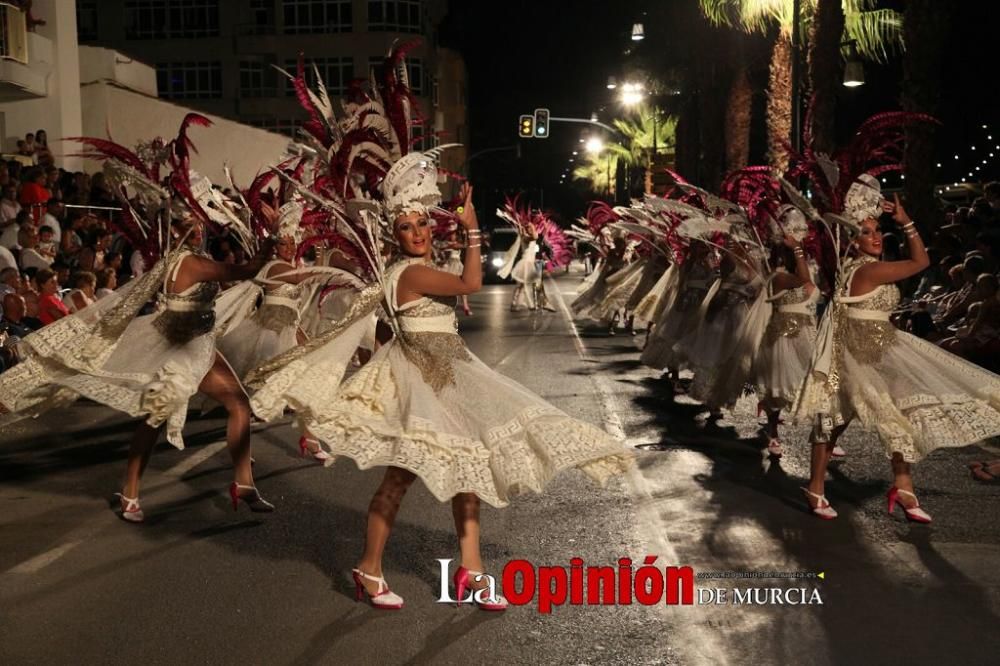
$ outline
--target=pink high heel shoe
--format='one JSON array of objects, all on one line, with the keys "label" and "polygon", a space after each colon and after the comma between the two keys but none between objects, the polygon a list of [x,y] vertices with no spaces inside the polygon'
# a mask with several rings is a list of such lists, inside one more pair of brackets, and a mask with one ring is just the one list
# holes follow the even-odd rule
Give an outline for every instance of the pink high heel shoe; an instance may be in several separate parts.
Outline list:
[{"label": "pink high heel shoe", "polygon": [[[305,458],[308,452],[315,461],[325,464],[329,461],[333,461],[333,456],[323,449],[321,443],[317,439],[303,435],[299,439],[300,456]],[[309,446],[310,442],[316,444],[319,449],[316,451],[312,451]]]},{"label": "pink high heel shoe", "polygon": [[[470,576],[474,580],[479,576],[483,575],[482,572],[472,571],[460,566],[453,576],[453,582],[456,589],[456,606],[461,605],[465,601],[464,597],[466,589],[469,588]],[[508,603],[506,599],[499,595],[493,598],[481,601],[473,591],[473,599],[480,609],[487,611],[504,611],[508,608]]]},{"label": "pink high heel shoe", "polygon": [[[372,607],[384,610],[398,610],[403,608],[404,602],[401,596],[391,592],[384,578],[367,574],[358,569],[353,569],[352,573],[355,583],[356,601],[362,601],[366,594]],[[369,592],[362,582],[363,578],[377,583],[377,590],[374,595]]]},{"label": "pink high heel shoe", "polygon": [[[229,485],[229,493],[232,503],[234,511],[238,510],[240,501],[246,503],[252,512],[261,513],[273,512],[275,508],[274,505],[264,500],[255,486],[248,486],[234,482]],[[250,490],[251,492],[245,494],[241,494],[240,490]]]},{"label": "pink high heel shoe", "polygon": [[[891,516],[898,500],[907,520],[924,524],[928,524],[932,522],[932,517],[922,509],[920,507],[915,494],[909,491],[892,486],[887,494],[888,508],[888,512]],[[913,498],[917,503],[914,507],[908,508],[899,501],[899,494],[907,495]]]}]

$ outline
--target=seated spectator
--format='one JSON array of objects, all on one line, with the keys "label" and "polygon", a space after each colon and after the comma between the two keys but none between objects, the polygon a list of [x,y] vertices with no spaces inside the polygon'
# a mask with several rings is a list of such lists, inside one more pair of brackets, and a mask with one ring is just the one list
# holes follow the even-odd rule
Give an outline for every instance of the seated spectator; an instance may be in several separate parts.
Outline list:
[{"label": "seated spectator", "polygon": [[995,275],[985,272],[976,280],[975,293],[976,301],[969,308],[967,317],[958,325],[954,335],[943,340],[938,344],[943,348],[953,353],[972,360],[978,359],[989,344],[997,339],[1000,332],[1000,302],[997,297],[999,283]]},{"label": "seated spectator", "polygon": [[47,268],[38,271],[34,280],[39,289],[38,308],[38,318],[45,326],[70,314],[69,310],[58,296],[59,288],[55,273]]},{"label": "seated spectator", "polygon": [[130,260],[131,275],[133,279],[139,277],[146,272],[146,263],[141,251],[137,249],[132,252]]},{"label": "seated spectator", "polygon": [[17,188],[15,184],[9,183],[3,186],[2,195],[0,199],[0,245],[10,249],[16,246],[16,240],[18,228],[17,215],[21,211],[21,207],[17,200]]},{"label": "seated spectator", "polygon": [[58,283],[61,289],[66,288],[69,284],[69,280],[71,272],[71,266],[61,259],[56,259],[50,267],[56,274]]},{"label": "seated spectator", "polygon": [[44,225],[38,229],[39,237],[39,241],[36,249],[40,254],[49,259],[54,261],[57,253],[57,246],[54,240],[54,233],[52,227]]},{"label": "seated spectator", "polygon": [[18,242],[21,247],[19,262],[22,270],[30,268],[42,269],[43,268],[48,269],[53,260],[44,256],[36,249],[39,242],[39,234],[34,224],[30,222],[25,222],[20,228],[18,236]]},{"label": "seated spectator", "polygon": [[22,339],[37,329],[26,317],[26,306],[23,297],[14,293],[3,294],[2,301],[4,315],[0,316],[0,332],[5,332],[9,335],[16,336]]},{"label": "seated spectator", "polygon": [[62,236],[62,240],[60,244],[60,250],[64,257],[72,261],[76,259],[77,256],[83,247],[82,233],[85,222],[85,212],[75,209],[67,215],[66,227]]},{"label": "seated spectator", "polygon": [[[45,170],[54,166],[54,158],[47,144],[47,132],[43,129],[38,129],[35,134],[35,151],[36,163]],[[50,182],[50,186],[55,184]]]},{"label": "seated spectator", "polygon": [[45,187],[45,174],[43,170],[37,167],[33,167],[26,172],[24,181],[21,187],[19,202],[23,208],[29,211],[36,222],[41,219],[44,206],[51,197],[51,193]]},{"label": "seated spectator", "polygon": [[104,260],[104,266],[114,269],[116,273],[120,271],[122,266],[122,256],[120,252],[109,251],[105,253]]},{"label": "seated spectator", "polygon": [[28,325],[25,316],[25,304],[23,298],[14,293],[8,293],[0,297],[3,313],[0,317],[0,373],[16,364],[22,359],[18,348],[19,342],[36,329]]},{"label": "seated spectator", "polygon": [[96,299],[96,292],[97,278],[93,273],[82,271],[75,274],[72,278],[72,288],[62,299],[64,304],[70,313],[74,313],[92,304]]},{"label": "seated spectator", "polygon": [[29,157],[33,157],[33,151],[30,150],[26,141],[21,139],[16,142],[17,154],[22,156]]},{"label": "seated spectator", "polygon": [[975,286],[979,275],[983,273],[983,258],[974,256],[966,259],[962,265],[961,273],[964,284],[955,295],[955,297],[946,303],[942,303],[935,317],[935,323],[939,329],[945,329],[966,315],[968,308],[975,300]]},{"label": "seated spectator", "polygon": [[0,270],[11,268],[17,270],[18,266],[16,258],[10,250],[0,244]]},{"label": "seated spectator", "polygon": [[110,232],[102,228],[96,228],[90,234],[87,241],[79,254],[79,268],[84,271],[95,272],[104,268],[104,255],[112,236]]},{"label": "seated spectator", "polygon": [[35,267],[22,271],[20,295],[23,297],[26,305],[26,317],[37,322],[40,328],[42,324],[38,318],[38,306],[40,297],[36,278],[38,271]]},{"label": "seated spectator", "polygon": [[53,232],[53,240],[58,246],[61,242],[62,232],[62,221],[64,212],[64,208],[62,203],[53,197],[47,202],[46,211],[40,222],[40,226],[48,226],[52,228]]},{"label": "seated spectator", "polygon": [[21,286],[20,274],[17,268],[7,267],[0,270],[0,297],[7,293],[19,293]]},{"label": "seated spectator", "polygon": [[99,300],[107,296],[112,294],[117,287],[117,274],[114,268],[106,267],[97,273],[97,288],[95,294],[96,299]]}]

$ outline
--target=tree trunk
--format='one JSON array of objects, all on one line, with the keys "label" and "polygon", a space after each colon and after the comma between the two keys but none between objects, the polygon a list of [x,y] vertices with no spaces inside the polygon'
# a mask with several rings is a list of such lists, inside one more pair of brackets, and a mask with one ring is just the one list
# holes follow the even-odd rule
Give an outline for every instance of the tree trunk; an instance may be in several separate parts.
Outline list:
[{"label": "tree trunk", "polygon": [[[903,57],[903,88],[902,101],[904,110],[936,115],[940,104],[942,67],[950,14],[948,4],[933,0],[909,0],[904,15],[904,39],[908,46]],[[935,229],[941,224],[942,216],[934,197],[934,127],[917,127],[907,130],[904,158],[906,206],[909,214],[925,232]]]},{"label": "tree trunk", "polygon": [[711,191],[717,189],[723,179],[725,168],[726,151],[724,131],[726,119],[726,104],[728,96],[728,78],[719,64],[713,63],[708,66],[707,74],[699,79],[702,83],[698,98],[698,107],[701,151],[698,166],[698,178],[696,182],[701,186]]},{"label": "tree trunk", "polygon": [[700,156],[700,134],[698,110],[697,92],[688,91],[684,96],[676,128],[676,171],[686,179],[693,182],[698,179],[698,167]]},{"label": "tree trunk", "polygon": [[768,157],[770,164],[781,171],[786,171],[788,164],[788,157],[784,146],[789,142],[792,121],[791,78],[791,61],[792,51],[790,35],[782,31],[778,35],[773,49],[770,70],[767,107],[768,144],[769,152]]},{"label": "tree trunk", "polygon": [[725,133],[726,151],[726,168],[730,171],[742,168],[748,165],[749,161],[753,93],[747,68],[744,64],[739,64],[730,87],[726,113]]},{"label": "tree trunk", "polygon": [[808,56],[809,76],[809,86],[811,94],[811,126],[806,129],[812,133],[814,147],[817,151],[830,154],[836,146],[835,119],[837,93],[842,82],[843,66],[840,49],[845,23],[842,0],[817,0],[811,32]]}]

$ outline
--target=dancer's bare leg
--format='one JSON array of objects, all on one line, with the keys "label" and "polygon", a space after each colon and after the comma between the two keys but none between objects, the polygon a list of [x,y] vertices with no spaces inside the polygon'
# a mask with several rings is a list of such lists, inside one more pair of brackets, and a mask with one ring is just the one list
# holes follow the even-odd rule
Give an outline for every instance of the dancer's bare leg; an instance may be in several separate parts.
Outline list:
[{"label": "dancer's bare leg", "polygon": [[229,365],[218,352],[214,364],[199,386],[199,391],[222,404],[228,413],[227,424],[227,446],[234,465],[236,482],[241,485],[254,486],[251,466],[250,433],[251,412],[249,399],[240,382]]},{"label": "dancer's bare leg", "polygon": [[149,462],[159,433],[163,427],[153,428],[144,422],[139,424],[134,432],[128,455],[128,460],[126,468],[126,478],[122,493],[126,498],[138,498],[141,478]]},{"label": "dancer's bare leg", "polygon": [[[397,467],[388,467],[384,476],[369,505],[364,551],[357,568],[369,576],[382,577],[382,559],[385,546],[390,534],[403,497],[416,477],[412,472]],[[378,592],[378,584],[367,579],[363,579],[364,586],[373,594]]]},{"label": "dancer's bare leg", "polygon": [[480,499],[473,493],[461,493],[452,498],[452,507],[457,537],[458,537],[461,556],[461,565],[467,569],[479,572],[484,572],[480,550]]}]

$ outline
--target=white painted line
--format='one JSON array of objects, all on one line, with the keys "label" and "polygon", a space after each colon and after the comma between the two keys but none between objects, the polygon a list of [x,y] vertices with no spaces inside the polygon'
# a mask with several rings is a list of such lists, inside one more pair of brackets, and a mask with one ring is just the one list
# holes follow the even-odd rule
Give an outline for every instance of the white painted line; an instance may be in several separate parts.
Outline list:
[{"label": "white painted line", "polygon": [[163,476],[176,478],[180,478],[196,467],[225,449],[227,445],[226,441],[222,440],[207,445],[195,453],[186,456],[179,462],[170,468],[163,472]]},{"label": "white painted line", "polygon": [[[653,492],[652,485],[642,474],[637,465],[633,465],[628,477],[632,490],[632,498],[637,516],[634,528],[640,540],[646,542],[650,553],[656,553],[660,562],[680,563],[677,551],[667,535],[668,530]],[[683,642],[696,647],[690,653],[707,663],[720,664],[731,663],[725,651],[705,622],[706,613],[697,606],[691,614],[671,614],[671,622],[679,633],[684,635]],[[599,394],[605,430],[622,440],[626,448],[632,449],[624,431],[617,407],[614,389],[606,378],[596,373],[589,373]],[[557,290],[559,304],[573,334],[576,348],[581,359],[585,361],[594,360],[581,337],[561,293]]]},{"label": "white painted line", "polygon": [[17,565],[5,572],[11,574],[32,574],[53,563],[82,542],[84,540],[73,540],[55,547]]}]

